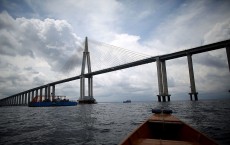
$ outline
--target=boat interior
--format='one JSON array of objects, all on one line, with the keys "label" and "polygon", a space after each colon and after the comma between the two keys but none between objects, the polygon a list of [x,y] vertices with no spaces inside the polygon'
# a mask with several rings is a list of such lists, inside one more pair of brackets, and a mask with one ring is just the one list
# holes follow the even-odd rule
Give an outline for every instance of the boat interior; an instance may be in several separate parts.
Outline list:
[{"label": "boat interior", "polygon": [[216,143],[212,140],[203,134],[186,124],[182,122],[171,114],[166,114],[160,113],[162,114],[155,114],[152,116],[138,128],[131,133],[126,139],[125,138],[121,144],[122,145],[216,145]]}]

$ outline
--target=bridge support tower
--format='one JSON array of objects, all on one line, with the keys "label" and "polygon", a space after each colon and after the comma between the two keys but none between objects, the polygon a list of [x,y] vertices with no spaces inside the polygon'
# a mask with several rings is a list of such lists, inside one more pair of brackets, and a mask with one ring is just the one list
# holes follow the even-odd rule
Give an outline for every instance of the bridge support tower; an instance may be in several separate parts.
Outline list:
[{"label": "bridge support tower", "polygon": [[[80,85],[80,97],[78,101],[81,104],[92,104],[96,103],[96,101],[93,97],[93,77],[91,76],[85,76],[85,67],[87,64],[88,72],[89,73],[91,73],[91,69],[90,54],[88,50],[88,41],[86,36],[85,43],[85,49],[83,53],[82,68],[81,72]],[[85,95],[85,78],[88,78],[88,96]]]},{"label": "bridge support tower", "polygon": [[194,100],[197,101],[198,101],[198,92],[196,92],[195,82],[194,75],[193,66],[192,59],[192,55],[188,53],[187,55],[188,65],[189,72],[190,84],[191,92],[189,93],[191,102],[193,100],[193,96],[194,96]]},{"label": "bridge support tower", "polygon": [[158,83],[159,95],[157,95],[158,97],[158,102],[164,101],[162,102],[170,101],[170,96],[172,95],[168,94],[168,89],[167,76],[166,67],[165,60],[160,60],[160,59],[158,56],[156,61],[157,69]]}]

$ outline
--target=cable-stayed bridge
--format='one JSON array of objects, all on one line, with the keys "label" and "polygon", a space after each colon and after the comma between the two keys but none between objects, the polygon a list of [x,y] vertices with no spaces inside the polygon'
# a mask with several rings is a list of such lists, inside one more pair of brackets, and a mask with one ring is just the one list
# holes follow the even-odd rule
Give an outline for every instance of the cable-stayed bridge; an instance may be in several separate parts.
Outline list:
[{"label": "cable-stayed bridge", "polygon": [[[156,56],[150,56],[139,53],[133,52],[126,49],[121,48],[92,40],[90,42],[86,37],[83,49],[83,54],[81,66],[80,70],[79,75],[65,79],[59,80],[18,93],[5,98],[0,100],[0,105],[3,106],[26,105],[36,96],[40,96],[44,95],[46,99],[52,100],[52,96],[55,96],[55,85],[71,81],[80,79],[80,95],[79,102],[86,102],[94,100],[93,95],[93,76],[101,74],[124,69],[141,65],[149,63],[156,62],[159,94],[157,96],[159,102],[164,101],[170,101],[170,95],[168,92],[168,84],[167,80],[166,63],[164,62],[181,57],[187,57],[191,91],[189,92],[190,100],[198,100],[198,93],[196,90],[192,58],[192,55],[209,51],[225,48],[228,60],[229,70],[230,72],[230,40],[226,40],[219,42],[180,51],[168,54]],[[111,53],[102,49],[105,47],[109,47],[113,49]],[[85,91],[86,84],[85,80],[88,79],[88,92]],[[92,43],[96,46],[93,50],[90,46]],[[90,52],[95,50],[97,51],[93,53]],[[98,64],[94,65],[95,62],[98,62]],[[72,64],[69,67],[74,64],[70,63],[66,65]]]}]

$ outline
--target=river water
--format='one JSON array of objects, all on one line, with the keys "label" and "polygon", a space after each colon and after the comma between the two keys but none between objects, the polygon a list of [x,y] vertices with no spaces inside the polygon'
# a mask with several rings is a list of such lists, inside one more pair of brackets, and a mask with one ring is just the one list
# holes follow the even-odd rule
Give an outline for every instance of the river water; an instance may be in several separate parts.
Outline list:
[{"label": "river water", "polygon": [[221,145],[230,145],[230,100],[200,100],[196,102],[192,101],[151,102],[114,103],[101,103],[90,105],[81,105],[65,107],[48,107],[32,108],[24,106],[12,107],[0,107],[0,144],[37,144],[39,145],[44,144],[79,145],[110,145],[117,144],[129,133],[144,121],[151,115],[151,108],[164,108],[171,109],[175,112],[173,114],[183,121],[195,128],[201,131],[218,142]]}]

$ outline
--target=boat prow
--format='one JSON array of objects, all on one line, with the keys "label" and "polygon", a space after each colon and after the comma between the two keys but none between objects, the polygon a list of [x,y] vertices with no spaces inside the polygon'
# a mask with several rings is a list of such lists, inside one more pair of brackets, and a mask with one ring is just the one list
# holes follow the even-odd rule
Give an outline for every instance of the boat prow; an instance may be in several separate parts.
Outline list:
[{"label": "boat prow", "polygon": [[181,121],[177,118],[175,116],[171,115],[171,111],[158,111],[154,110],[154,114],[146,121],[143,123],[119,144],[122,145],[217,145],[217,143],[202,133],[193,128]]}]

